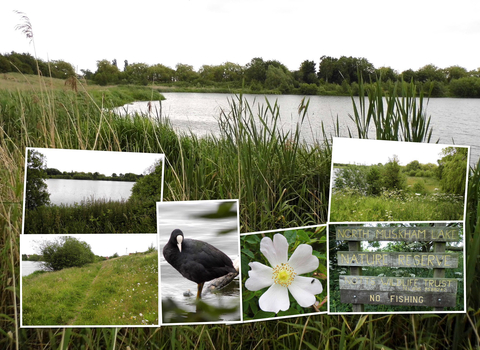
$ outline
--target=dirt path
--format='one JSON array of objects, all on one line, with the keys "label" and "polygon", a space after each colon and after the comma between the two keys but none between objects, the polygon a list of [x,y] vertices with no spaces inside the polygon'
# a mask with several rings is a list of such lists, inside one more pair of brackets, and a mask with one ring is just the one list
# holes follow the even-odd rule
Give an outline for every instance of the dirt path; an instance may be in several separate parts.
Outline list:
[{"label": "dirt path", "polygon": [[[83,301],[78,305],[77,310],[77,316],[76,316],[71,320],[69,320],[67,324],[70,325],[75,325],[76,322],[79,315],[79,314],[84,307],[86,300],[90,297],[92,288],[89,288],[87,292],[83,298]],[[102,262],[102,266],[101,267],[94,278],[91,283],[91,287],[95,283],[101,272],[105,267],[108,261],[108,260]]]}]

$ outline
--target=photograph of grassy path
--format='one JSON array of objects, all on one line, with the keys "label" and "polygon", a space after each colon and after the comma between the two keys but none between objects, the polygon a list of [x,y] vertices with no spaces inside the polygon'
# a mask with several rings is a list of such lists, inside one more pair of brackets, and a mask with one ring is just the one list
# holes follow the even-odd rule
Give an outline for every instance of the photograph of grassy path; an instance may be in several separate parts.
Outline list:
[{"label": "photograph of grassy path", "polygon": [[[57,271],[37,271],[22,278],[22,325],[27,327],[44,326],[74,326],[141,325],[146,326],[159,324],[158,310],[158,252],[153,247],[145,252],[139,252],[128,255],[115,255],[109,259],[104,259],[78,267],[63,268]],[[37,240],[38,235],[32,235]],[[27,239],[22,237],[23,243]]]}]

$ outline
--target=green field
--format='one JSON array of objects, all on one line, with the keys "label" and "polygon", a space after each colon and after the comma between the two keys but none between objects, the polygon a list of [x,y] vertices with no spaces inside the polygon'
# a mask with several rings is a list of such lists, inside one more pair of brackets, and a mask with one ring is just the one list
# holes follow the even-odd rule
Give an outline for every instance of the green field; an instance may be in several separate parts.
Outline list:
[{"label": "green field", "polygon": [[342,193],[337,193],[332,196],[330,222],[357,221],[431,221],[454,220],[463,220],[464,206],[463,198],[451,195],[441,194],[423,195],[412,193],[402,193],[390,192],[378,197],[360,195],[349,191]]},{"label": "green field", "polygon": [[47,325],[145,325],[158,324],[158,255],[156,251],[145,255],[140,253],[89,264],[83,267],[75,268],[69,268],[54,272],[37,272],[22,278],[22,320],[24,326]]}]

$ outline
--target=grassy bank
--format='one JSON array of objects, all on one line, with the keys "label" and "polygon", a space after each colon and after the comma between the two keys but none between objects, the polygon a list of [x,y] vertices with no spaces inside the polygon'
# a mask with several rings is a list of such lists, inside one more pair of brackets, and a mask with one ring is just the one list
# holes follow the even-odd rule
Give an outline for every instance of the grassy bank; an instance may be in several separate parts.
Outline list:
[{"label": "grassy bank", "polygon": [[156,233],[156,216],[154,208],[145,210],[143,202],[133,200],[115,201],[107,201],[103,199],[81,201],[81,203],[70,206],[64,205],[56,206],[41,206],[32,210],[26,210],[25,217],[24,233],[29,234],[33,233],[37,234],[60,233]]},{"label": "grassy bank", "polygon": [[164,98],[157,90],[147,87],[129,85],[121,86],[112,86],[104,87],[97,85],[88,85],[86,81],[82,80],[67,80],[45,77],[41,77],[34,75],[26,75],[18,73],[3,73],[0,77],[0,90],[4,90],[14,92],[30,93],[35,92],[34,96],[40,100],[41,97],[40,93],[50,95],[48,100],[52,102],[53,93],[58,96],[62,93],[67,94],[71,100],[74,95],[78,95],[79,99],[93,102],[99,106],[114,107],[121,106],[136,101],[142,101],[163,100]]},{"label": "grassy bank", "polygon": [[340,193],[336,193],[332,196],[330,221],[334,222],[351,221],[429,221],[456,220],[462,220],[464,211],[464,202],[463,197],[445,194],[421,194],[393,191],[385,191],[379,196],[366,196],[359,194],[355,191],[352,192],[347,190]]},{"label": "grassy bank", "polygon": [[[74,329],[70,328],[26,329],[18,327],[19,313],[19,235],[21,231],[25,146],[166,153],[166,163],[164,200],[213,199],[240,198],[241,232],[249,232],[322,223],[326,221],[330,172],[330,146],[323,142],[311,147],[301,144],[296,133],[283,135],[274,129],[254,126],[250,120],[259,116],[241,100],[234,102],[222,117],[223,135],[219,138],[198,139],[194,136],[177,134],[163,118],[150,119],[140,115],[124,118],[102,109],[74,93],[65,94],[46,89],[41,95],[35,88],[26,91],[0,90],[0,196],[0,252],[2,288],[0,292],[0,347],[8,349],[25,348],[34,349],[53,348],[66,349],[108,348],[155,349],[163,347],[209,349],[233,348],[237,349],[250,348],[264,349],[275,348],[301,349],[376,348],[392,349],[397,348],[458,348],[473,349],[480,344],[480,302],[478,294],[480,287],[480,231],[478,206],[480,190],[480,165],[471,170],[465,231],[466,259],[467,272],[465,281],[469,313],[456,315],[377,315],[333,316],[321,315],[235,325],[204,325],[183,327]],[[260,112],[260,118],[268,118],[270,126],[275,123],[276,107],[271,105]],[[401,137],[385,127],[378,138]]]},{"label": "grassy bank", "polygon": [[23,312],[23,326],[46,325],[139,325],[158,324],[158,256],[156,251],[148,254],[136,254],[90,264],[80,268],[69,268],[54,272],[37,272],[23,278],[22,292]]}]

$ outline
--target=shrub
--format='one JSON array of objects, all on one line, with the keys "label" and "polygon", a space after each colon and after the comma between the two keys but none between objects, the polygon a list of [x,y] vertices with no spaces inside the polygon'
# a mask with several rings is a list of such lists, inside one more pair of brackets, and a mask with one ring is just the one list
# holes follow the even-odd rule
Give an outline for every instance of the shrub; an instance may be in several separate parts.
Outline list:
[{"label": "shrub", "polygon": [[375,196],[380,194],[381,192],[382,187],[381,178],[381,173],[379,167],[375,166],[373,166],[370,170],[367,175],[367,186],[368,184],[367,193],[369,195],[373,195]]},{"label": "shrub", "polygon": [[55,271],[70,267],[80,267],[86,264],[94,262],[95,256],[91,249],[90,245],[75,238],[70,236],[63,236],[52,242],[43,242],[40,247],[41,253],[45,262],[45,266],[47,269]]},{"label": "shrub", "polygon": [[385,165],[383,175],[383,186],[388,190],[401,190],[405,189],[406,185],[406,176],[402,173],[398,158],[395,154],[391,160],[389,157],[389,162]]},{"label": "shrub", "polygon": [[336,169],[335,174],[334,187],[339,190],[350,189],[356,190],[360,193],[365,194],[367,193],[367,169],[365,166],[353,165],[351,164],[344,168]]},{"label": "shrub", "polygon": [[413,191],[416,193],[425,194],[426,192],[425,181],[421,180],[423,181],[414,182],[416,183],[413,186]]},{"label": "shrub", "polygon": [[300,93],[304,95],[316,95],[318,91],[318,86],[315,84],[311,84],[301,83],[299,89]]}]

